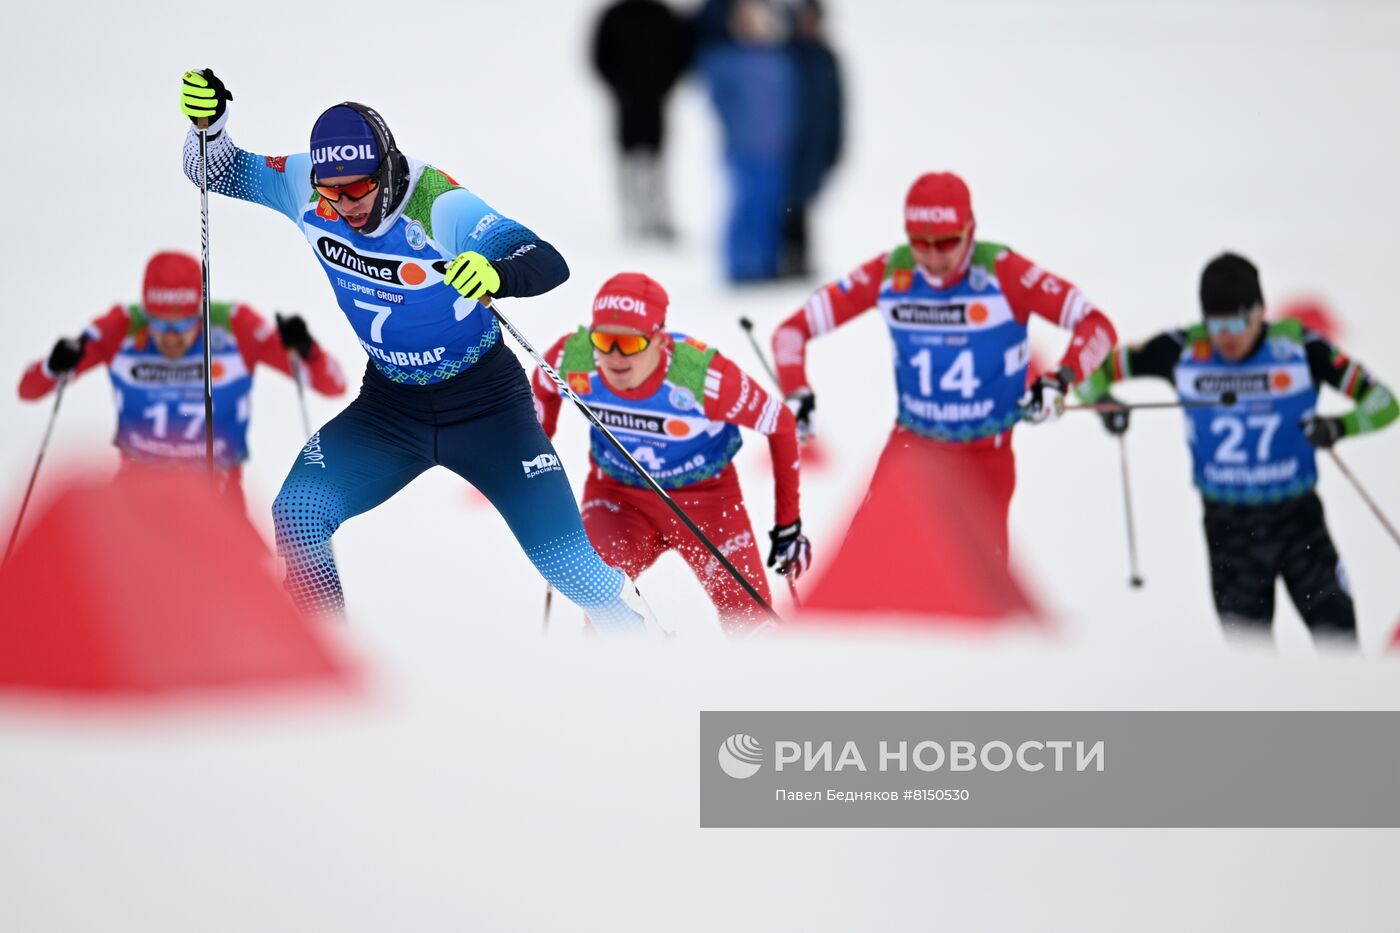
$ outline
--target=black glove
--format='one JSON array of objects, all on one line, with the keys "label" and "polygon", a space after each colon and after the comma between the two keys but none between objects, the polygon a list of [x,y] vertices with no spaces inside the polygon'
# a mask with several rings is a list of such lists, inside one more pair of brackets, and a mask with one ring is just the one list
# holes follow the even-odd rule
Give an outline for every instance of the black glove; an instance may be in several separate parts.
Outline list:
[{"label": "black glove", "polygon": [[807,538],[801,534],[801,519],[794,523],[786,526],[775,526],[769,533],[772,544],[766,566],[775,569],[781,575],[791,574],[795,580],[810,567],[811,557],[810,543]]},{"label": "black glove", "polygon": [[[1106,430],[1113,435],[1121,435],[1126,433],[1129,427],[1130,419],[1130,413],[1129,409],[1121,407],[1101,410],[1098,413]],[[1117,400],[1110,395],[1106,395],[1099,402],[1109,404],[1117,404]]]},{"label": "black glove", "polygon": [[1073,372],[1066,367],[1056,372],[1041,374],[1029,387],[1020,402],[1025,420],[1033,425],[1055,421],[1062,415],[1065,409],[1065,397],[1068,392]]},{"label": "black glove", "polygon": [[47,360],[47,367],[50,373],[58,375],[70,372],[75,369],[83,355],[86,341],[86,335],[75,338],[61,338],[55,344]]},{"label": "black glove", "polygon": [[198,120],[205,119],[210,126],[223,115],[226,109],[226,103],[232,99],[232,94],[212,70],[207,68],[202,70],[185,72],[182,80],[181,107],[183,113],[198,127]]},{"label": "black glove", "polygon": [[1340,418],[1320,415],[1313,413],[1304,417],[1301,422],[1301,427],[1307,441],[1315,447],[1325,449],[1329,448],[1345,435],[1345,428]]},{"label": "black glove", "polygon": [[797,422],[799,440],[804,441],[812,435],[811,417],[815,409],[815,397],[813,391],[809,388],[802,388],[787,396],[785,403],[792,412]]},{"label": "black glove", "polygon": [[279,313],[274,313],[280,339],[284,347],[295,352],[304,360],[309,359],[313,346],[313,341],[306,325],[302,317],[295,314],[284,317]]}]

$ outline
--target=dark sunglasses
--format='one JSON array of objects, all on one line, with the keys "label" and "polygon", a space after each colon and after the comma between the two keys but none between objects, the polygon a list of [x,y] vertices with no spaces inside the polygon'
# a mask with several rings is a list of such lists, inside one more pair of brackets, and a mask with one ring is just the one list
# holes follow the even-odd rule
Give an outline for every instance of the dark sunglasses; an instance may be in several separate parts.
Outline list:
[{"label": "dark sunglasses", "polygon": [[606,333],[595,331],[590,331],[590,339],[593,346],[604,354],[611,353],[614,348],[618,349],[623,356],[630,356],[641,352],[647,348],[651,342],[649,337],[643,335]]}]

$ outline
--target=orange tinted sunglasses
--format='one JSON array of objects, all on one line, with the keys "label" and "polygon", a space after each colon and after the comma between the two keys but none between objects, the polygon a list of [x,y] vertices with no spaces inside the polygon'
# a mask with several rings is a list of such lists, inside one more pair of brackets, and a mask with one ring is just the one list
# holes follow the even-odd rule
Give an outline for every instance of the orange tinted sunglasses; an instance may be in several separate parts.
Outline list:
[{"label": "orange tinted sunglasses", "polygon": [[913,236],[909,238],[912,245],[922,250],[935,250],[941,253],[949,253],[958,248],[964,240],[963,233],[951,236],[934,238],[928,237],[917,237]]},{"label": "orange tinted sunglasses", "polygon": [[647,348],[651,341],[649,337],[643,335],[606,333],[595,331],[590,331],[590,340],[594,348],[605,354],[611,353],[615,347],[623,356],[630,356],[641,352]]},{"label": "orange tinted sunglasses", "polygon": [[315,190],[322,198],[333,203],[339,201],[343,196],[352,200],[359,200],[378,188],[378,181],[373,175],[369,177],[345,184],[336,186],[315,184],[313,179],[313,186]]}]

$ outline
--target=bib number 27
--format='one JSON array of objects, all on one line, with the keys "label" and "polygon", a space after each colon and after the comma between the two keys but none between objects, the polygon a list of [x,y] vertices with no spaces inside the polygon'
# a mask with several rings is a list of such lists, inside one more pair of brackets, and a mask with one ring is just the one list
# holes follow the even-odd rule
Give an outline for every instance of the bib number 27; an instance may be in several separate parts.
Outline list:
[{"label": "bib number 27", "polygon": [[1250,430],[1259,430],[1255,452],[1256,462],[1268,462],[1273,438],[1281,420],[1281,415],[1274,413],[1242,417],[1231,415],[1220,415],[1212,420],[1210,427],[1212,435],[1225,435],[1215,452],[1214,458],[1218,463],[1241,464],[1248,462],[1248,454],[1244,447],[1246,437]]}]

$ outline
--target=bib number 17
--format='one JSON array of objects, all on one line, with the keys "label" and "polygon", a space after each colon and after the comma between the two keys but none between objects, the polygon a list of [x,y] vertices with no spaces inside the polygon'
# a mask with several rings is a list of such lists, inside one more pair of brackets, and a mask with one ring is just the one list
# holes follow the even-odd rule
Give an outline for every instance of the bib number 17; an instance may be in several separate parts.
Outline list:
[{"label": "bib number 17", "polygon": [[[975,376],[974,357],[972,349],[961,350],[952,363],[942,374],[937,386],[941,391],[960,394],[963,399],[970,399],[974,397],[982,382]],[[918,371],[920,394],[926,397],[933,395],[933,382],[934,370],[932,349],[926,347],[910,358],[909,362]]]}]

